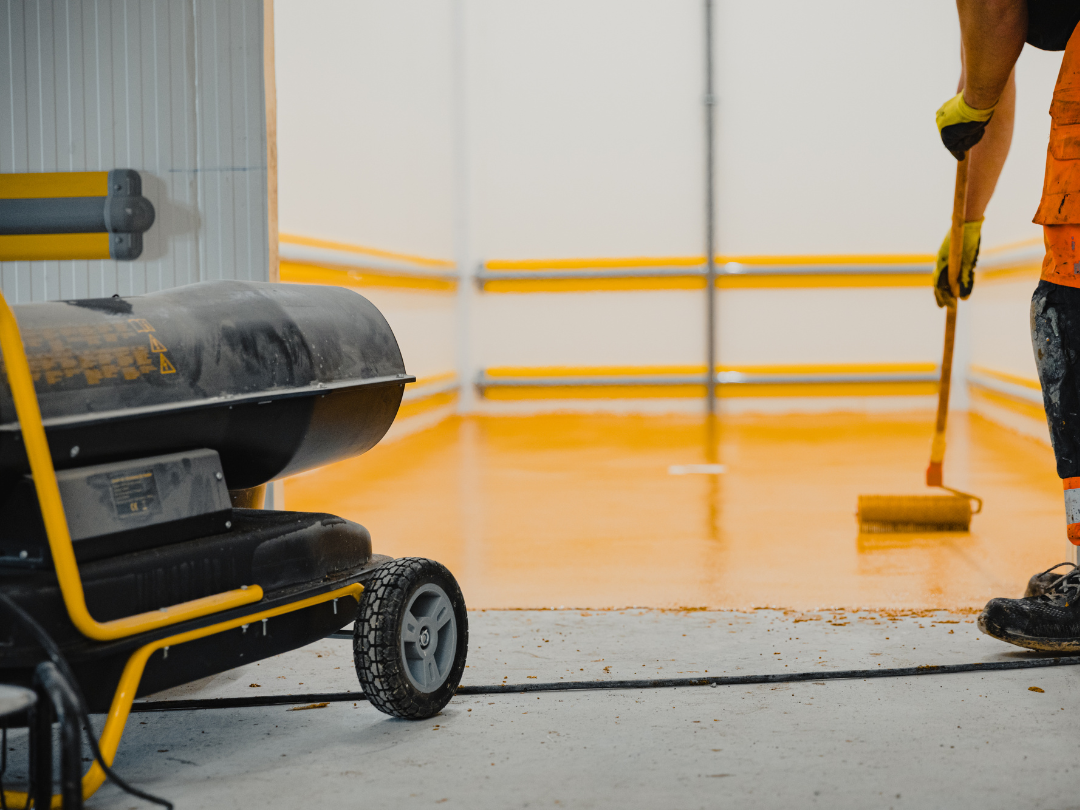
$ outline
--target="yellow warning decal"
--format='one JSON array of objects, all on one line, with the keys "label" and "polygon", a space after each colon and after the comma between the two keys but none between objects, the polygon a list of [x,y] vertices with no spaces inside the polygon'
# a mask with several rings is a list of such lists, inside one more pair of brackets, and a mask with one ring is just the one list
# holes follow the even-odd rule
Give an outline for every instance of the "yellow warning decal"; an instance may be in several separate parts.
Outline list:
[{"label": "yellow warning decal", "polygon": [[160,374],[167,374],[176,373],[176,369],[173,365],[167,358],[165,354],[160,354]]},{"label": "yellow warning decal", "polygon": [[155,331],[152,325],[147,320],[139,318],[134,319],[128,319],[128,322],[134,325],[135,330],[140,333],[147,333]]},{"label": "yellow warning decal", "polygon": [[167,348],[155,337],[153,335],[149,335],[149,339],[150,351],[155,353],[160,352],[166,352]]}]

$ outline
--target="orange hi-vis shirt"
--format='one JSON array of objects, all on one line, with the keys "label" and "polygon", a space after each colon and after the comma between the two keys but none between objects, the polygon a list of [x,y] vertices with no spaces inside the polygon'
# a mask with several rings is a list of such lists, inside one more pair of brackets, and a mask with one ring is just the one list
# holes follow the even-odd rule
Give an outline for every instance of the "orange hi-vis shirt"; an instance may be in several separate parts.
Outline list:
[{"label": "orange hi-vis shirt", "polygon": [[1043,260],[1041,278],[1046,281],[1060,285],[1080,288],[1080,224],[1069,224],[1065,225],[1044,225],[1044,241],[1046,252]]},{"label": "orange hi-vis shirt", "polygon": [[1070,38],[1063,56],[1050,110],[1052,122],[1047,154],[1043,194],[1033,222],[1044,225],[1044,240],[1046,251],[1042,271],[1042,279],[1065,286],[1080,287],[1080,155],[1080,25]]}]

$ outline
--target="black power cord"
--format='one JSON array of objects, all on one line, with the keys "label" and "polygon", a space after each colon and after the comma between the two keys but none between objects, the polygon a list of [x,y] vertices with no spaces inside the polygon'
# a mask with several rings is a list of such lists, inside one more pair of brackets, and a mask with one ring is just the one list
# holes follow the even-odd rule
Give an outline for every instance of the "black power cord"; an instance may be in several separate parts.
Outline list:
[{"label": "black power cord", "polygon": [[[840,680],[858,680],[1016,670],[1080,665],[1080,656],[1034,658],[1012,661],[919,666],[883,669],[839,670],[693,678],[574,681],[459,686],[455,694],[460,696],[575,691],[612,691],[617,690],[724,686]],[[357,701],[367,700],[362,692],[330,692],[249,697],[150,701],[133,704],[132,713],[138,713],[266,707],[284,705]]]},{"label": "black power cord", "polygon": [[89,721],[89,714],[86,702],[74,674],[56,643],[34,618],[5,594],[0,593],[0,603],[31,632],[48,657],[57,668],[71,693],[75,699],[79,722],[85,731],[93,757],[108,779],[128,794],[165,808],[173,810],[173,803],[145,792],[130,785],[115,773],[105,762]]}]

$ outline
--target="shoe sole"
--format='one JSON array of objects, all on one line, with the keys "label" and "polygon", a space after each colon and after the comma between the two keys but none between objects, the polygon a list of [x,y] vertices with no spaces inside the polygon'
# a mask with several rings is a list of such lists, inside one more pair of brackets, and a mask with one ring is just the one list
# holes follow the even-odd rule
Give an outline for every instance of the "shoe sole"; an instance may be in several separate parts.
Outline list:
[{"label": "shoe sole", "polygon": [[1009,631],[987,620],[984,613],[979,615],[977,623],[980,630],[987,635],[1011,644],[1038,651],[1055,652],[1080,652],[1080,639],[1072,638],[1051,638],[1033,637]]}]

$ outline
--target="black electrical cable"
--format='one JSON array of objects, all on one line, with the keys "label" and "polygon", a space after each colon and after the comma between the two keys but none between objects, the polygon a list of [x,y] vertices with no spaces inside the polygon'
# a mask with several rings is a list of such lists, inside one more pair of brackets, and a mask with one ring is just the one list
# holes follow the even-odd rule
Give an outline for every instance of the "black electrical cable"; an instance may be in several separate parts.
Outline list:
[{"label": "black electrical cable", "polygon": [[6,773],[7,765],[7,726],[5,722],[0,733],[0,747],[2,747],[2,751],[0,751],[0,810],[7,810],[6,797],[3,784],[3,778]]},{"label": "black electrical cable", "polygon": [[[928,675],[1013,670],[1080,665],[1080,656],[1016,660],[1012,661],[919,666],[885,669],[841,670],[695,678],[608,680],[462,686],[457,689],[456,695],[482,695],[574,691],[610,691],[615,690],[744,685],[817,681],[912,677]],[[367,699],[361,692],[331,692],[237,698],[218,698],[198,700],[150,701],[133,704],[132,713],[183,711],[263,707],[300,704],[358,701]]]},{"label": "black electrical cable", "polygon": [[130,785],[115,773],[105,762],[89,721],[89,714],[86,702],[76,679],[65,658],[56,643],[34,618],[5,594],[0,593],[0,602],[20,621],[28,628],[51,661],[55,664],[68,686],[77,703],[77,709],[79,720],[85,731],[94,760],[101,767],[107,778],[128,794],[157,805],[173,810],[173,806],[171,802],[143,791]]}]

